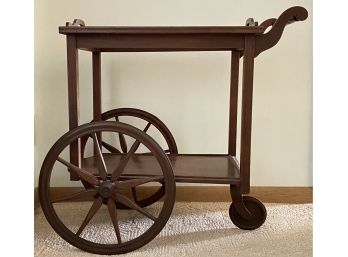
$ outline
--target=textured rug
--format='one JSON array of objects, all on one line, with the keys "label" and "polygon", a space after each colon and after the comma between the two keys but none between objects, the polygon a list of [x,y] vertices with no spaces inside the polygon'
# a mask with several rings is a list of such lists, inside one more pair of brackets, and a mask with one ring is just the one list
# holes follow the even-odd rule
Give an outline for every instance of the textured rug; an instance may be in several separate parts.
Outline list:
[{"label": "textured rug", "polygon": [[[214,203],[205,202],[201,203],[193,203],[177,202],[170,219],[159,235],[145,246],[135,251],[121,256],[136,257],[140,256],[153,257],[173,257],[177,256],[208,257],[216,256],[223,257],[227,256],[250,257],[307,257],[312,256],[312,204],[285,205],[281,204],[266,204],[268,215],[265,224],[257,230],[251,231],[244,231],[235,227],[228,216],[229,203],[224,202]],[[97,256],[80,250],[72,246],[59,237],[49,225],[40,209],[35,211],[35,256],[59,256],[70,257]],[[56,208],[72,227],[79,225],[86,214],[85,209],[91,204],[85,203],[63,203]],[[113,236],[106,210],[93,218],[94,223],[86,227],[85,236],[92,239],[99,236],[93,232],[99,230],[105,235]],[[120,229],[126,231],[131,224],[126,224]],[[131,230],[137,230],[131,226]]]}]

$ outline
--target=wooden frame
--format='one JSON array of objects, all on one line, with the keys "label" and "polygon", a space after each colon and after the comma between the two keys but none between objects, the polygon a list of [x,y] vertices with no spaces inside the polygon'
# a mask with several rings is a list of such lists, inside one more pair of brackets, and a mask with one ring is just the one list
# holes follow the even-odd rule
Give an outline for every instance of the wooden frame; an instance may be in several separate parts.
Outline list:
[{"label": "wooden frame", "polygon": [[[251,143],[252,111],[253,80],[254,58],[263,51],[275,45],[279,40],[286,25],[296,21],[307,19],[307,11],[301,7],[292,7],[287,10],[277,19],[269,19],[257,26],[257,23],[248,21],[246,26],[216,27],[92,27],[87,27],[80,21],[59,28],[59,32],[67,35],[68,45],[68,77],[69,99],[69,126],[70,130],[78,126],[78,68],[78,49],[91,51],[93,58],[93,120],[99,120],[101,113],[101,91],[100,64],[101,52],[132,52],[149,51],[153,52],[166,51],[231,51],[232,55],[231,66],[230,104],[228,156],[236,156],[237,109],[239,60],[242,55],[243,57],[241,136],[240,175],[240,183],[241,193],[250,193],[250,165]],[[71,162],[81,166],[79,142],[71,144]],[[263,34],[268,26],[272,26],[270,31]],[[193,181],[190,177],[187,182]]]},{"label": "wooden frame", "polygon": [[[152,240],[162,230],[170,215],[175,202],[176,182],[229,184],[232,201],[229,211],[229,215],[233,223],[241,229],[252,230],[261,226],[266,221],[267,211],[261,201],[256,198],[244,195],[250,193],[250,174],[253,86],[254,59],[262,52],[274,46],[279,40],[286,25],[296,21],[301,21],[307,18],[307,11],[301,7],[292,7],[282,13],[278,19],[270,18],[259,25],[251,18],[247,20],[246,26],[212,27],[89,27],[80,19],[59,28],[60,33],[67,35],[69,125],[70,131],[63,135],[52,147],[45,158],[41,169],[39,181],[39,196],[43,212],[53,229],[64,239],[71,244],[81,249],[98,254],[119,254],[135,250]],[[178,154],[175,141],[168,128],[155,116],[144,111],[131,108],[119,108],[102,113],[101,84],[101,52],[123,52],[133,52],[188,51],[231,51],[231,69],[230,92],[228,148],[227,154]],[[78,50],[92,51],[93,93],[93,122],[79,126]],[[96,243],[81,238],[81,234],[91,220],[103,204],[107,206],[115,233],[117,244]],[[53,204],[78,199],[88,199],[93,203],[78,230],[73,232],[63,224],[55,211]],[[154,222],[141,236],[125,242],[120,229],[117,210],[122,208],[135,210]],[[52,198],[51,176],[54,166],[58,161],[70,171],[70,180],[80,180],[85,188],[81,191],[58,198]],[[241,133],[240,166],[237,160],[236,150],[239,78],[239,64],[243,56],[243,66],[241,96]],[[148,123],[143,130],[119,121],[120,114],[134,116],[144,120]],[[150,126],[156,127],[166,139],[169,147],[168,151],[164,150],[147,133]],[[144,199],[139,199],[136,188],[152,182],[159,183],[159,188]],[[102,132],[111,132],[119,136],[120,150],[102,140]],[[148,212],[145,207],[163,198],[162,211],[156,216]],[[83,153],[89,137],[93,139],[94,155],[90,157],[84,157]],[[70,148],[70,161],[63,159],[60,155],[66,148]],[[136,151],[142,143],[151,152],[145,153]],[[129,149],[124,135],[135,139]],[[123,189],[131,190],[133,199],[126,195]],[[102,147],[106,148],[110,153],[102,153]],[[273,26],[267,33],[263,33],[269,26]],[[115,119],[113,122],[107,121],[109,116]]]}]

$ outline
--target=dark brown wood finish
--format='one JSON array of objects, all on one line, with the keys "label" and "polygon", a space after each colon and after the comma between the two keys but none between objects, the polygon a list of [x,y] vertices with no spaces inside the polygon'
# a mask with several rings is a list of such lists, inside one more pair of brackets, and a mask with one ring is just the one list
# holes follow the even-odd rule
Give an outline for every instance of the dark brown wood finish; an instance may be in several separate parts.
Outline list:
[{"label": "dark brown wood finish", "polygon": [[222,51],[243,48],[245,34],[258,34],[263,33],[264,27],[248,27],[244,26],[218,27],[93,27],[89,26],[83,27],[69,26],[59,28],[60,33],[69,35],[73,34],[77,36],[77,47],[84,50],[93,51],[111,52],[118,51],[120,52],[125,51],[129,52],[136,51]]},{"label": "dark brown wood finish", "polygon": [[238,93],[239,73],[240,51],[232,51],[231,58],[231,67],[230,90],[230,99],[229,122],[229,135],[228,140],[229,138],[228,149],[228,154],[232,156],[236,156],[236,151],[237,129],[237,122],[238,100]]},{"label": "dark brown wood finish", "polygon": [[[69,123],[69,130],[76,128],[79,124],[79,84],[78,79],[79,81],[78,64],[78,51],[76,43],[76,35],[67,35],[67,50],[68,84],[68,89]],[[80,166],[80,143],[79,139],[70,145],[70,162],[76,166]],[[71,180],[78,180],[78,176],[73,172],[71,172]]]},{"label": "dark brown wood finish", "polygon": [[93,120],[96,121],[100,121],[101,119],[101,112],[102,114],[101,107],[101,57],[101,53],[99,52],[93,52],[92,55],[92,60],[93,66],[92,64],[93,76]]},{"label": "dark brown wood finish", "polygon": [[303,21],[307,19],[308,13],[306,9],[302,7],[297,6],[289,8],[285,11],[276,19],[268,19],[261,23],[260,27],[264,27],[265,30],[268,26],[272,26],[271,30],[264,34],[260,35],[256,35],[256,39],[255,56],[268,49],[276,45],[280,39],[284,30],[285,26],[290,24],[296,21]]},{"label": "dark brown wood finish", "polygon": [[250,189],[250,166],[251,144],[252,115],[252,107],[253,85],[254,54],[255,50],[255,37],[247,35],[245,38],[245,46],[243,62],[243,74],[242,91],[241,124],[241,145],[240,162],[241,184],[241,193],[249,193]]},{"label": "dark brown wood finish", "polygon": [[168,148],[163,150],[167,153],[178,154],[178,149],[174,137],[167,126],[160,119],[154,115],[150,113],[140,109],[132,108],[119,108],[113,109],[102,113],[101,118],[103,120],[111,120],[117,117],[117,121],[124,117],[132,117],[140,119],[148,122],[158,130],[165,140],[167,144]]},{"label": "dark brown wood finish", "polygon": [[[286,25],[307,19],[308,13],[304,8],[296,6],[288,9],[277,18],[266,19],[260,26],[252,18],[248,19],[246,26],[204,27],[105,27],[85,26],[84,21],[78,19],[59,28],[59,32],[67,35],[69,118],[69,131],[56,142],[47,155],[41,169],[39,183],[40,201],[47,219],[56,232],[71,244],[90,252],[102,254],[116,254],[129,252],[142,246],[154,238],[166,223],[173,207],[175,194],[175,182],[215,183],[230,184],[230,194],[233,200],[229,212],[232,223],[243,229],[255,229],[261,226],[266,218],[266,210],[262,203],[255,198],[242,195],[250,192],[250,169],[254,57],[278,43]],[[101,74],[100,52],[126,52],[192,51],[232,51],[231,70],[228,155],[179,155],[173,138],[175,149],[168,156],[146,132],[153,123],[149,119],[144,131],[118,121],[119,117],[114,115],[115,110],[101,114]],[[78,49],[93,51],[93,122],[79,126]],[[81,239],[80,235],[102,205],[107,205],[117,240],[117,244],[100,244]],[[59,202],[84,197],[91,199],[93,203],[77,232],[70,231],[58,218],[52,204]],[[131,210],[136,210],[154,223],[142,236],[127,242],[122,240],[122,231],[118,226],[117,209],[121,209],[120,204]],[[51,199],[50,192],[51,175],[53,167],[58,161],[70,170],[71,180],[81,180],[86,189],[82,192],[58,199]],[[240,168],[236,158],[236,145],[239,60],[243,56],[241,124]],[[141,206],[133,187],[150,182],[160,183],[160,190]],[[101,140],[101,131],[117,132],[121,143],[120,149]],[[162,197],[164,193],[164,204],[161,213],[156,217],[149,213],[143,207]],[[95,147],[94,156],[85,159],[81,153],[81,141],[83,150],[88,138],[92,138]],[[70,147],[70,162],[58,156],[66,147]],[[136,154],[139,144],[144,144],[152,153]],[[133,201],[121,192],[124,186],[133,190]],[[135,139],[130,148],[126,144],[124,134]],[[106,114],[111,114],[115,121],[101,121]],[[102,153],[102,147],[113,153],[109,154]],[[172,137],[169,130],[164,132]],[[264,33],[269,26],[271,30]]]},{"label": "dark brown wood finish", "polygon": [[[165,124],[157,117],[150,113],[143,110],[132,108],[119,108],[117,109],[113,109],[106,112],[102,113],[101,120],[111,120],[122,121],[124,117],[131,117],[145,121],[154,126],[163,137],[167,144],[164,149],[164,152],[168,154],[178,154],[177,146],[174,138],[172,134]],[[164,186],[155,191],[150,196],[145,198],[141,197],[138,197],[136,187],[132,188],[133,197],[140,206],[143,207],[150,205],[162,198],[164,194]],[[122,134],[119,134],[119,139],[120,147],[106,143],[105,141],[102,141],[102,145],[111,153],[126,153],[128,148],[127,142]],[[82,147],[82,157],[84,153],[84,147]],[[82,142],[86,141],[83,138]]]},{"label": "dark brown wood finish", "polygon": [[119,34],[121,35],[113,34],[76,34],[78,39],[77,42],[77,48],[92,51],[98,50],[104,52],[144,52],[177,51],[224,51],[234,49],[241,49],[244,45],[244,35],[240,34],[138,34]]},{"label": "dark brown wood finish", "polygon": [[126,34],[142,35],[147,34],[158,34],[165,35],[172,34],[176,35],[183,34],[193,35],[198,34],[262,34],[266,28],[260,27],[252,26],[254,27],[242,26],[140,26],[136,27],[122,26],[86,26],[59,26],[59,33],[68,35],[69,34],[115,34],[119,35]]},{"label": "dark brown wood finish", "polygon": [[[241,162],[240,166],[241,174],[241,193],[248,193],[250,189],[250,164],[251,144],[253,76],[254,56],[276,44],[281,36],[285,26],[293,21],[304,20],[308,15],[306,10],[301,7],[292,7],[284,12],[277,20],[269,19],[262,23],[262,26],[257,26],[257,22],[248,22],[247,26],[229,27],[102,27],[84,26],[83,21],[72,25],[74,26],[59,27],[59,32],[69,36],[73,34],[76,38],[74,47],[96,51],[191,51],[212,50],[216,51],[223,50],[232,50],[233,54],[231,72],[231,92],[229,142],[229,148],[228,152],[231,156],[236,154],[236,117],[237,113],[236,102],[238,95],[238,76],[240,51],[244,54],[243,65],[242,111],[241,126]],[[265,34],[263,33],[268,26],[272,26],[271,30]],[[72,120],[75,120],[75,113],[72,113]],[[97,98],[96,103],[99,103]]]},{"label": "dark brown wood finish", "polygon": [[[240,177],[237,160],[233,157],[228,155],[215,155],[193,154],[180,154],[176,155],[172,154],[168,156],[173,168],[173,172],[175,176],[175,180],[179,182],[206,183],[229,184],[239,185]],[[137,177],[148,176],[152,177],[157,176],[161,173],[161,171],[154,156],[146,154],[134,154],[129,160],[127,166],[121,175],[125,178],[130,177]],[[120,162],[125,158],[123,154],[104,154],[104,159],[108,170],[112,170],[114,167],[118,167]],[[91,157],[82,159],[82,166],[84,170],[94,175],[98,175],[98,161],[93,156]]]},{"label": "dark brown wood finish", "polygon": [[[101,94],[101,53],[99,52],[93,52],[92,55],[92,64],[93,84],[93,120],[96,121],[100,121],[101,119],[101,111],[102,113],[101,106],[101,101],[102,103]],[[102,141],[102,137],[101,133],[98,133],[97,136],[100,145]],[[93,150],[96,151],[96,149]]]},{"label": "dark brown wood finish", "polygon": [[[171,164],[167,156],[156,142],[144,132],[132,126],[119,122],[101,121],[82,125],[64,134],[52,147],[45,158],[41,169],[39,181],[39,196],[42,209],[49,223],[56,232],[69,243],[83,250],[98,254],[118,254],[130,252],[144,245],[153,239],[162,230],[170,216],[174,205],[175,197],[175,182]],[[101,169],[97,163],[101,162],[105,163],[103,155],[100,159],[95,159],[98,171],[96,175],[76,166],[60,157],[61,153],[74,141],[87,135],[99,133],[97,132],[111,132],[116,134],[121,133],[135,140],[135,142],[129,151],[125,156],[132,157],[137,144],[142,144],[148,149],[156,161],[160,171],[159,175],[152,178],[148,176],[142,176],[142,178],[129,178],[125,180],[120,179],[129,160],[128,158],[124,158],[118,162],[116,167],[112,167],[108,166]],[[121,189],[160,180],[164,183],[165,193],[163,200],[163,204],[156,215],[150,213],[124,194]],[[52,181],[56,177],[51,174],[60,169],[53,169],[59,162],[78,172],[80,178],[94,186],[92,189],[86,189],[79,193],[65,196],[59,199],[52,199],[51,190]],[[66,225],[54,208],[55,203],[73,200],[82,195],[83,196],[92,196],[92,204],[77,231]],[[100,240],[100,242],[90,241],[82,233],[103,204],[107,205],[110,216],[115,233],[115,238],[117,243],[105,243],[105,240]],[[117,216],[118,203],[125,205],[131,210],[140,213],[153,223],[137,236],[126,241],[122,239],[122,233],[131,233],[128,231],[121,231],[118,227],[119,222]],[[104,168],[112,176],[104,176]],[[131,218],[134,223],[139,223],[139,219],[135,218]]]},{"label": "dark brown wood finish", "polygon": [[[267,212],[265,207],[262,202],[255,198],[250,196],[242,196],[242,202],[240,203],[234,200],[230,206],[229,213],[230,218],[235,225],[241,229],[248,230],[253,230],[260,227],[265,221],[267,216]],[[239,211],[238,204],[243,204],[242,208]],[[248,214],[243,214],[246,209]],[[241,212],[241,210],[243,210],[242,214]]]}]

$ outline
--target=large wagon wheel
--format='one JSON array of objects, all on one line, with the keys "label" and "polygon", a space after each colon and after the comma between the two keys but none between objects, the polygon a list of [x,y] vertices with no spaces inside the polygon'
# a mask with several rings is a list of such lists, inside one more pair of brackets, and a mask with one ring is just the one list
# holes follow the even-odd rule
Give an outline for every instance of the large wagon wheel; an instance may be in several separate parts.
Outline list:
[{"label": "large wagon wheel", "polygon": [[[43,163],[40,174],[39,183],[39,195],[42,209],[48,221],[54,230],[64,239],[71,244],[86,251],[98,254],[118,254],[132,251],[144,245],[153,239],[164,227],[171,213],[175,199],[175,182],[171,164],[168,157],[157,143],[143,131],[129,125],[119,122],[101,121],[83,125],[66,133],[52,146]],[[165,196],[161,207],[158,211],[157,215],[142,207],[124,194],[123,189],[151,182],[160,181],[165,185],[164,190]],[[51,188],[54,183],[51,179],[57,177],[53,172],[68,173],[67,168],[78,175],[82,181],[89,183],[92,187],[81,192],[56,199],[52,199]],[[83,163],[79,168],[64,158],[65,149],[73,142],[89,135],[93,138],[96,155],[92,157],[93,165]],[[60,202],[90,198],[93,202],[82,222],[73,226],[66,224],[56,211]],[[120,155],[102,154],[100,145],[97,139],[97,133],[120,133],[135,140],[127,153]],[[156,174],[152,175],[152,170],[143,173],[147,176],[127,173],[127,165],[140,156],[134,153],[141,144],[149,150],[151,155],[145,157],[158,167]],[[97,233],[98,229],[91,230],[89,223],[103,205],[107,207],[112,223],[113,233],[113,238],[105,232],[93,239],[89,238],[90,234]],[[136,222],[144,222],[144,218],[149,227],[135,226],[139,230],[125,231],[128,227],[123,222],[130,222],[132,228]],[[120,220],[120,215],[123,211],[117,208],[116,203],[121,203],[129,208],[126,213],[125,220]],[[131,215],[135,213],[140,215],[140,220]],[[99,215],[104,213],[99,211]]]},{"label": "large wagon wheel", "polygon": [[[107,121],[105,120],[121,121],[120,117],[133,117],[145,121],[155,127],[165,140],[166,146],[164,149],[165,153],[172,154],[178,154],[177,146],[174,138],[172,134],[165,124],[156,116],[148,112],[139,109],[133,108],[116,108],[103,113],[101,116],[101,120]],[[162,186],[156,191],[152,193],[152,194],[141,199],[135,186],[131,188],[133,197],[137,204],[143,207],[148,206],[156,202],[162,198],[164,194],[164,187],[162,183]],[[123,134],[118,134],[120,146],[115,146],[109,143],[102,139],[101,144],[102,147],[109,152],[114,153],[126,153],[129,148]],[[84,154],[85,147],[88,137],[81,138],[81,151],[82,157]],[[120,208],[128,208],[120,204],[119,205]]]}]

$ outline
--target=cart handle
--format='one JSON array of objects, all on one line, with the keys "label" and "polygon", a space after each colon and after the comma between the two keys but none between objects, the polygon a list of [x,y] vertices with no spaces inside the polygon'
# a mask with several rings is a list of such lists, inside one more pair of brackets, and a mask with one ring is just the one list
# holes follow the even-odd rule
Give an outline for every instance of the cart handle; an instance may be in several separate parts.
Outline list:
[{"label": "cart handle", "polygon": [[260,27],[264,27],[266,29],[271,26],[273,27],[266,33],[261,35],[256,35],[255,53],[255,57],[259,55],[262,52],[272,47],[277,44],[281,37],[284,30],[285,26],[298,21],[303,21],[307,19],[308,13],[306,9],[300,6],[295,6],[288,9],[281,14],[278,19],[272,18],[266,20],[260,24]]}]

